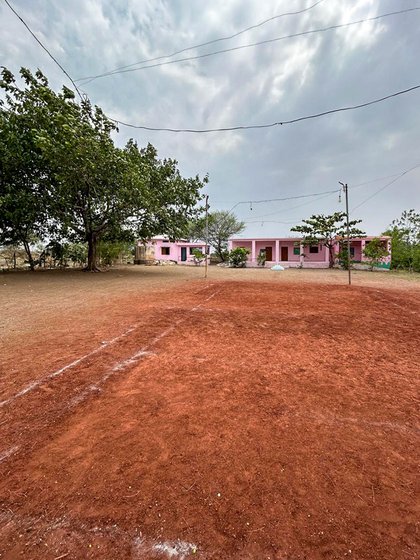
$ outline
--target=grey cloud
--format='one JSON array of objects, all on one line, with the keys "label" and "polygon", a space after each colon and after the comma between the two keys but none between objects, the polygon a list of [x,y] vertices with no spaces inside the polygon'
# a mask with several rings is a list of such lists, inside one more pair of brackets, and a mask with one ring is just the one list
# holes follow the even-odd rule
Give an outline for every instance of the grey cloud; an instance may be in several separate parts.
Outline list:
[{"label": "grey cloud", "polygon": [[[358,26],[170,66],[113,76],[83,86],[92,100],[117,119],[144,125],[204,128],[275,121],[370,99],[413,85],[417,79],[417,54],[420,50],[418,28],[420,13],[412,13]],[[419,163],[419,93],[413,93],[369,108],[275,129],[195,136],[130,130],[122,127],[116,141],[122,144],[133,135],[142,145],[151,140],[162,156],[177,158],[184,174],[210,174],[209,192],[213,208],[230,208],[239,200],[270,198],[335,189],[340,179],[353,184],[396,173]],[[74,78],[99,73],[126,64],[160,55],[225,35],[289,9],[292,3],[284,1],[262,3],[256,0],[216,0],[212,3],[180,1],[67,0],[57,3],[45,0],[16,0],[13,4]],[[371,16],[397,9],[395,1],[347,0],[326,0],[316,8],[302,15],[280,19],[218,46],[231,46]],[[0,50],[2,63],[17,72],[20,65],[39,67],[47,74],[53,87],[59,88],[65,78],[6,7],[1,3],[0,14],[3,40]],[[337,196],[332,195],[320,200],[256,205],[251,211],[248,205],[239,205],[235,210],[240,218],[255,222],[257,216],[267,216],[265,223],[249,224],[245,235],[287,235],[291,226],[267,221],[298,221],[314,212],[330,212],[339,208]],[[418,206],[420,170],[408,175],[357,210],[368,233],[379,233],[406,208]],[[385,184],[386,180],[349,191],[354,207]],[[300,9],[309,3],[295,0],[293,8]],[[412,2],[398,2],[398,9],[410,7]],[[199,52],[213,50],[208,46]]]}]

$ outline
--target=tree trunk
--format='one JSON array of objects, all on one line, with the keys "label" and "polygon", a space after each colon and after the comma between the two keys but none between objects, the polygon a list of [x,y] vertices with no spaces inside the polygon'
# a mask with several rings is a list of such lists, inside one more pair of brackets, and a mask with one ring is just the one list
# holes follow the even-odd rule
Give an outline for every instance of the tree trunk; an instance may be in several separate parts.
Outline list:
[{"label": "tree trunk", "polygon": [[31,272],[35,270],[35,263],[31,253],[30,247],[28,242],[25,240],[23,243],[25,251],[28,257],[28,261],[30,268]]},{"label": "tree trunk", "polygon": [[96,266],[97,256],[96,252],[97,248],[97,243],[98,239],[95,233],[89,233],[87,238],[88,244],[88,261],[87,265],[84,270],[90,272],[100,272],[100,269]]},{"label": "tree trunk", "polygon": [[329,268],[333,268],[334,266],[334,256],[335,258],[334,250],[334,246],[330,245],[332,246],[328,246],[329,256]]}]

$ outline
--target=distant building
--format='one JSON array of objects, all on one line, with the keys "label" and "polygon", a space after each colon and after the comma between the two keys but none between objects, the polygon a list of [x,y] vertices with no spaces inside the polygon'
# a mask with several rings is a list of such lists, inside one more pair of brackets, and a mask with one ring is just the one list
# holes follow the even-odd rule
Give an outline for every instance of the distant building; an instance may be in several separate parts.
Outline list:
[{"label": "distant building", "polygon": [[[303,246],[301,238],[250,238],[246,239],[238,238],[231,238],[228,243],[229,251],[240,246],[249,250],[247,266],[258,266],[258,258],[261,252],[265,252],[266,266],[280,264],[289,268],[295,267],[310,268],[329,268],[329,253],[327,248],[319,244],[315,244],[311,246]],[[365,247],[374,237],[370,237],[356,238],[350,241],[350,252],[355,268],[359,267],[363,268],[367,260],[362,253]],[[380,268],[389,269],[391,260],[391,253],[390,238],[386,236],[379,236],[389,252],[389,256],[385,257],[379,266]],[[337,238],[335,249],[336,255],[339,250],[339,239]]]},{"label": "distant building", "polygon": [[175,263],[191,265],[192,264],[197,264],[194,259],[194,250],[200,250],[204,255],[206,246],[204,242],[190,242],[183,239],[172,242],[167,238],[163,237],[155,237],[146,242],[138,241],[136,247],[136,253],[135,260],[136,264],[151,264],[157,261],[167,262],[171,261]]}]

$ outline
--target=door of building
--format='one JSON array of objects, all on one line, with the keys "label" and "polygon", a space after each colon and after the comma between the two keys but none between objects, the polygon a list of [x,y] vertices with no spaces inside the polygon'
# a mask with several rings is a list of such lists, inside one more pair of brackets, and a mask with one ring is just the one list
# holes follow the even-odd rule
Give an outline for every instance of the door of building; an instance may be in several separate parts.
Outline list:
[{"label": "door of building", "polygon": [[187,248],[185,247],[181,247],[181,261],[186,261],[187,259]]},{"label": "door of building", "polygon": [[272,261],[272,247],[267,247],[265,248],[266,256],[266,261]]},{"label": "door of building", "polygon": [[281,247],[281,261],[288,261],[288,247]]}]

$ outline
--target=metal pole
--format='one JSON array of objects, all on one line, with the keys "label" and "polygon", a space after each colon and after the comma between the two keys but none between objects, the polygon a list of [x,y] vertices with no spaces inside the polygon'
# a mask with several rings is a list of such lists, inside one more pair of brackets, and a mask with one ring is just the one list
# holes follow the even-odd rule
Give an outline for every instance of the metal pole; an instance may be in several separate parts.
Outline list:
[{"label": "metal pole", "polygon": [[350,286],[351,284],[351,262],[350,241],[349,220],[349,215],[348,194],[348,186],[346,183],[343,188],[345,192],[346,203],[346,207],[347,229],[347,247],[348,269],[348,282]]},{"label": "metal pole", "polygon": [[341,184],[343,188],[344,194],[345,192],[346,206],[346,212],[347,234],[347,249],[348,269],[348,284],[351,285],[351,262],[350,241],[349,220],[349,216],[348,193],[348,185],[343,183],[339,180],[339,184]]},{"label": "metal pole", "polygon": [[205,271],[204,278],[207,278],[208,268],[208,200],[209,196],[207,195],[206,194],[205,201],[205,221],[206,219],[205,226],[205,237],[206,235],[205,241],[206,245],[205,246]]}]

